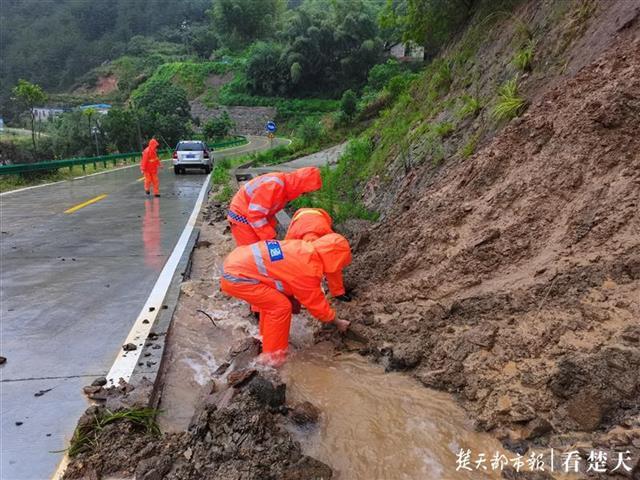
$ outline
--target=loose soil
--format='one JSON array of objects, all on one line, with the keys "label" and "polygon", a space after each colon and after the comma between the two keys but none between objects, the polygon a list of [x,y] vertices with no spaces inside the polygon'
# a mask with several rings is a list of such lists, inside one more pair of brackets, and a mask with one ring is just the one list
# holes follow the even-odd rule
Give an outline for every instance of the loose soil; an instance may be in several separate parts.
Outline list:
[{"label": "loose soil", "polygon": [[402,179],[395,200],[380,223],[343,225],[356,253],[346,282],[356,292],[356,300],[339,313],[354,323],[353,330],[369,341],[365,351],[392,370],[408,370],[426,386],[455,393],[466,410],[475,418],[477,428],[494,432],[508,445],[526,449],[531,444],[558,446],[594,446],[611,451],[629,451],[637,464],[634,478],[640,478],[640,293],[640,41],[638,16],[621,26],[603,55],[541,95],[522,117],[511,122],[488,145],[466,161],[458,160],[437,170],[431,165],[415,169]]}]

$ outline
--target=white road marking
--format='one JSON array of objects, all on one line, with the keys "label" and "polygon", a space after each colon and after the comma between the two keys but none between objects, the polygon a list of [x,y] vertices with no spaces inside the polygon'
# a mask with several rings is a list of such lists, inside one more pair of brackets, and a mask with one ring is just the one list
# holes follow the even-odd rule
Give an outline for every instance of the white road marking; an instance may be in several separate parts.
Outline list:
[{"label": "white road marking", "polygon": [[[150,294],[127,337],[122,344],[132,343],[139,347],[133,351],[125,352],[119,346],[117,356],[107,376],[108,385],[117,385],[121,377],[125,381],[129,381],[137,364],[145,342],[159,312],[179,262],[184,252],[197,220],[212,174],[208,174],[200,191],[193,210],[181,235],[157,280]],[[52,477],[52,480],[61,480],[70,461],[66,452]],[[146,318],[149,323],[142,323]],[[154,308],[153,313],[148,310]]]},{"label": "white road marking", "polygon": [[[197,220],[210,181],[211,173],[206,178],[189,219],[176,245],[159,276],[149,296],[128,335],[122,344],[132,343],[138,347],[136,350],[126,352],[120,347],[116,358],[107,376],[109,385],[117,385],[121,378],[128,382],[138,362],[142,349],[149,333],[160,310],[167,291],[170,285],[176,269],[186,247]],[[147,324],[142,322],[148,320]]]}]

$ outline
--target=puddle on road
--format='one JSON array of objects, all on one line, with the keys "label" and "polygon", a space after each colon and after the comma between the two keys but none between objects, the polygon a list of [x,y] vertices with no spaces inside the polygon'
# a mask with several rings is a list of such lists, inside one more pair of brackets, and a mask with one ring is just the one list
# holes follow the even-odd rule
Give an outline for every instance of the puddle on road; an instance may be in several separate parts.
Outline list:
[{"label": "puddle on road", "polygon": [[464,414],[448,395],[427,389],[403,374],[389,373],[356,354],[345,354],[334,357],[330,348],[317,345],[309,350],[295,354],[282,370],[288,386],[287,395],[290,402],[309,401],[322,410],[321,421],[314,431],[294,430],[297,439],[301,442],[305,453],[330,465],[339,479],[361,478],[395,480],[405,479],[500,478],[497,473],[492,476],[475,471],[466,476],[456,470],[456,455],[461,447],[476,453],[485,451],[488,459],[497,450],[501,450],[497,441],[488,435],[474,432]]}]

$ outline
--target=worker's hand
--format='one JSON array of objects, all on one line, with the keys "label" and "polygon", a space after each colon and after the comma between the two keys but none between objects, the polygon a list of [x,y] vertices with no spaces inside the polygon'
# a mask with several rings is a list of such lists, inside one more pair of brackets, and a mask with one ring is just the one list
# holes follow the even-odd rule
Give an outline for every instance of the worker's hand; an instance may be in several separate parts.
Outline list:
[{"label": "worker's hand", "polygon": [[353,299],[350,293],[345,292],[344,294],[340,295],[335,297],[336,299],[344,302],[349,302]]},{"label": "worker's hand", "polygon": [[350,322],[345,320],[341,320],[336,318],[333,322],[336,327],[338,331],[344,333],[349,328],[350,324]]}]

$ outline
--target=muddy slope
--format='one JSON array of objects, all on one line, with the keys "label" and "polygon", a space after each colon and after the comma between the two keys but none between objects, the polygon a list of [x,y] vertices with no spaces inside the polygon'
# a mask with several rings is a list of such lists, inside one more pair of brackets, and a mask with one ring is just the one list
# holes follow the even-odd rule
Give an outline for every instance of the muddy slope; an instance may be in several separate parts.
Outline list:
[{"label": "muddy slope", "polygon": [[[539,98],[521,118],[515,120],[469,160],[452,163],[434,174],[427,167],[410,173],[397,196],[393,211],[383,222],[354,234],[355,259],[347,282],[356,288],[357,300],[342,313],[355,322],[354,329],[370,340],[368,351],[395,369],[409,369],[427,386],[456,393],[479,427],[515,439],[547,439],[552,433],[601,432],[587,437],[588,441],[623,448],[640,449],[640,43],[638,18],[623,29],[614,44],[599,58]],[[621,424],[625,435],[604,434],[605,430]]]}]

